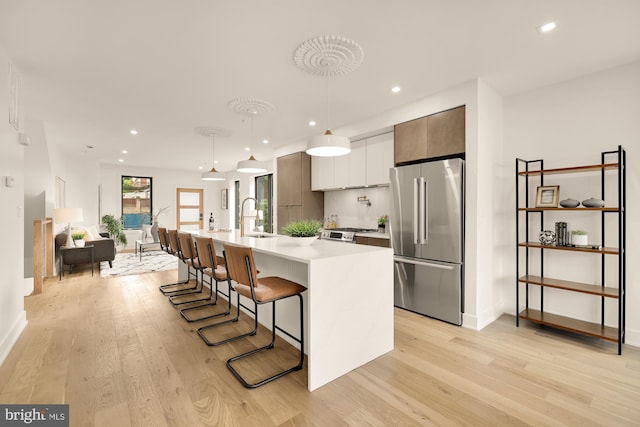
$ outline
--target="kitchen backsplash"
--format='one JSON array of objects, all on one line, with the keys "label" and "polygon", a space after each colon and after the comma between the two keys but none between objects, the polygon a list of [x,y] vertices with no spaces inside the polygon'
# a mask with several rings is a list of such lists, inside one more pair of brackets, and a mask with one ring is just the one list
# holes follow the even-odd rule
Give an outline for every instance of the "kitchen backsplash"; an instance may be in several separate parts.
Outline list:
[{"label": "kitchen backsplash", "polygon": [[377,219],[383,215],[389,215],[390,207],[390,191],[389,187],[376,187],[372,188],[351,189],[334,191],[326,191],[324,194],[324,214],[326,218],[332,215],[337,215],[337,227],[353,227],[375,229],[377,228]]}]

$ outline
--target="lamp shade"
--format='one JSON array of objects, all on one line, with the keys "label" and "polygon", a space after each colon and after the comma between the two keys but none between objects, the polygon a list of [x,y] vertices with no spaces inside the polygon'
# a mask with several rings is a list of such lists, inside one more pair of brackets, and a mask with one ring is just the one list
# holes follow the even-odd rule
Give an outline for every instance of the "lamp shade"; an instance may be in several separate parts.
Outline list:
[{"label": "lamp shade", "polygon": [[222,172],[217,171],[214,166],[210,171],[204,172],[202,173],[201,178],[202,180],[211,181],[224,181],[226,178],[225,174]]},{"label": "lamp shade", "polygon": [[54,208],[55,223],[60,224],[83,221],[83,213],[82,208]]},{"label": "lamp shade", "polygon": [[249,159],[237,162],[237,171],[243,173],[262,173],[268,171],[264,163],[255,159],[252,154]]},{"label": "lamp shade", "polygon": [[341,156],[350,153],[351,149],[349,138],[343,136],[333,135],[330,130],[327,130],[324,135],[317,136],[313,137],[308,141],[306,153],[312,156],[329,157]]}]

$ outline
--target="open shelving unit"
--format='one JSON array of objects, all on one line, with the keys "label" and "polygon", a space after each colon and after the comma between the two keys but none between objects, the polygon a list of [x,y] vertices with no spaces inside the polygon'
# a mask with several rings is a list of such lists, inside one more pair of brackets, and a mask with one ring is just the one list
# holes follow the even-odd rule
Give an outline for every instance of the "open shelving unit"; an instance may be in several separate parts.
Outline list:
[{"label": "open shelving unit", "polygon": [[[618,343],[618,354],[621,354],[625,336],[626,240],[626,175],[625,171],[626,153],[622,147],[618,146],[617,150],[602,152],[599,164],[549,169],[544,169],[544,159],[530,160],[516,159],[516,225],[517,231],[516,268],[516,307],[517,311],[516,326],[524,319],[535,323]],[[604,244],[607,228],[613,228],[604,221],[607,215],[617,216],[616,227],[618,247],[584,247],[545,245],[537,242],[526,241],[531,227],[530,215],[539,215],[540,232],[545,228],[545,212],[562,211],[569,215],[573,212],[589,212],[600,217],[601,236]],[[531,181],[533,176],[540,187],[544,184],[544,176],[571,173],[600,173],[601,198],[605,201],[605,181],[615,175],[617,192],[617,206],[564,208],[560,207],[530,207],[529,203],[536,188]],[[601,276],[599,285],[547,277],[544,273],[544,251],[573,251],[581,256],[586,253],[599,255]],[[549,312],[544,310],[545,287],[568,292],[580,293],[600,298],[600,322],[589,322]],[[617,258],[617,286],[605,285],[606,256]],[[605,325],[605,299],[617,300],[617,326]],[[539,308],[530,307],[530,292],[533,286],[540,288]],[[530,259],[533,250],[540,251],[539,261],[535,262]],[[524,274],[521,273],[521,259],[524,255]],[[616,173],[606,175],[604,171],[613,171]],[[538,270],[538,274],[530,274],[533,269]]]}]

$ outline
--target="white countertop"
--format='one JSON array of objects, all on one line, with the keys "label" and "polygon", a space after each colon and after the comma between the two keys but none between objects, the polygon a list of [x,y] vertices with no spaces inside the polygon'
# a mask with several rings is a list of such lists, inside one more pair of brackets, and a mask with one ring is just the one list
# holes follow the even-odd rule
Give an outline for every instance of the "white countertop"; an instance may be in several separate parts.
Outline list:
[{"label": "white countertop", "polygon": [[[197,234],[211,237],[216,241],[233,243],[250,247],[256,251],[275,255],[298,262],[308,263],[313,260],[319,259],[323,259],[383,251],[391,251],[391,248],[386,248],[374,246],[350,244],[349,243],[318,239],[308,246],[298,246],[291,237],[279,235],[272,237],[261,238],[257,237],[251,237],[251,234],[266,234],[264,233],[247,233],[244,237],[240,237],[239,231],[217,231],[199,230]],[[385,236],[385,234],[379,233],[363,233],[370,237]]]}]

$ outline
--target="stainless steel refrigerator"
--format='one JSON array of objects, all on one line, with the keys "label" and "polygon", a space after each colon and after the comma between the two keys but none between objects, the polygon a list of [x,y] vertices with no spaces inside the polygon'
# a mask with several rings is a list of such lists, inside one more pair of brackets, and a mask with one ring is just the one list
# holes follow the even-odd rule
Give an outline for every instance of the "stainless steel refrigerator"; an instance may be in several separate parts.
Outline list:
[{"label": "stainless steel refrigerator", "polygon": [[394,304],[399,307],[458,325],[462,324],[464,281],[464,163],[462,159],[455,158],[391,168],[391,196],[390,229],[392,245],[394,251]]}]

